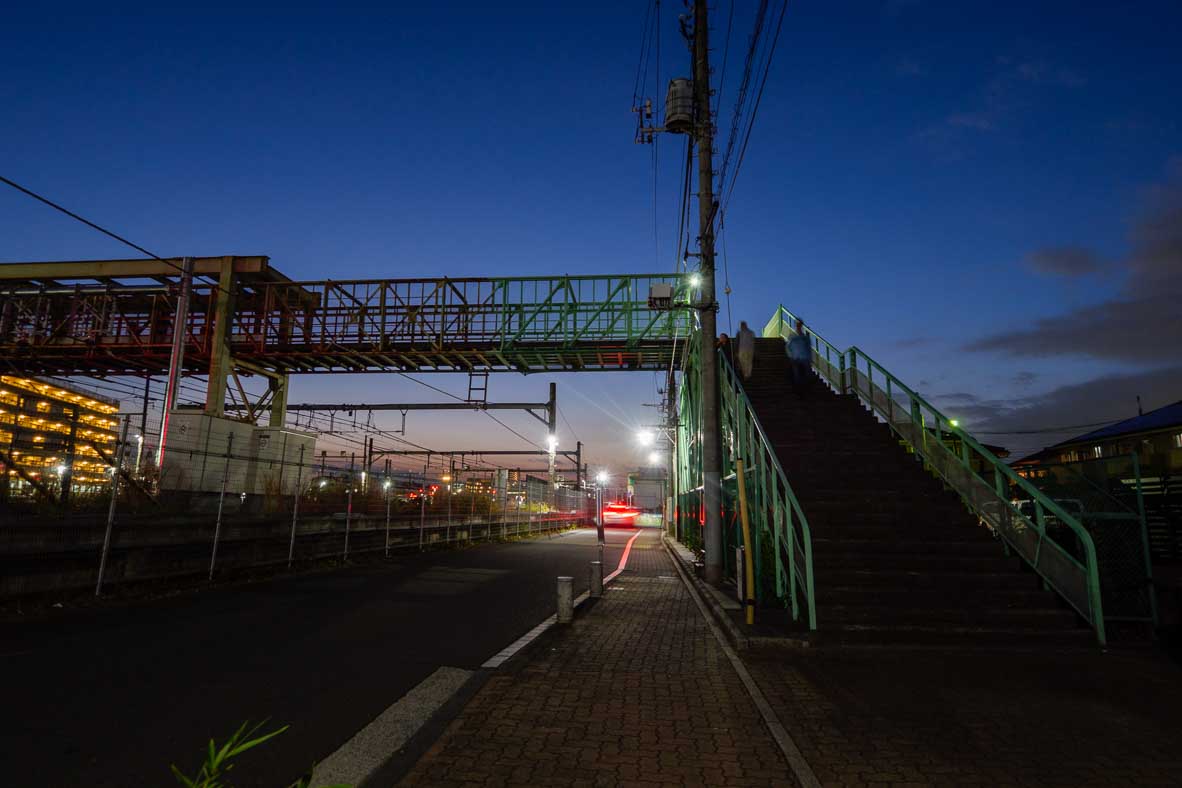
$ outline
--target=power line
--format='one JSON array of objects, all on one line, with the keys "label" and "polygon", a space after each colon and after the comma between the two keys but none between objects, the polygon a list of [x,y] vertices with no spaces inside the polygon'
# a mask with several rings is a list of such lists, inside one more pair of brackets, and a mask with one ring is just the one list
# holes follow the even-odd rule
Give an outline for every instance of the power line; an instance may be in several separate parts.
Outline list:
[{"label": "power line", "polygon": [[[87,219],[57,203],[1,175],[0,181],[19,191],[117,241],[175,269],[183,274],[185,269],[180,265],[161,257],[139,245]],[[205,275],[199,275],[208,283],[227,295],[231,295],[228,291],[221,287],[220,283]]]},{"label": "power line", "polygon": [[720,216],[724,213],[733,193],[735,184],[744,159],[755,121],[770,71],[771,65],[782,29],[787,7],[787,0],[783,0],[781,11],[776,28],[765,63],[763,74],[750,117],[735,169],[727,188],[727,193],[720,205]]},{"label": "power line", "polygon": [[759,43],[761,38],[769,0],[761,0],[755,19],[744,63],[743,72],[732,116],[731,127],[724,156],[719,172],[719,192],[724,189],[732,154],[737,143],[748,96],[748,92]]}]

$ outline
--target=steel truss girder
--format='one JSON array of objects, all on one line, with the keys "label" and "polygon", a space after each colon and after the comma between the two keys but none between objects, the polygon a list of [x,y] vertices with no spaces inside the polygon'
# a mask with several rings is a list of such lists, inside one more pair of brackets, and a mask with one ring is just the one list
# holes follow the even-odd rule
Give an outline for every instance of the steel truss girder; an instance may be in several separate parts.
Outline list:
[{"label": "steel truss girder", "polygon": [[[236,281],[228,335],[229,354],[237,362],[274,373],[513,371],[525,373],[588,370],[663,370],[671,365],[675,342],[688,334],[694,293],[685,275],[643,274],[560,277],[365,280],[304,282]],[[170,284],[134,289],[107,284],[35,291],[7,287],[0,279],[0,365],[40,374],[160,374],[166,369],[176,296]],[[194,284],[186,331],[185,370],[200,373],[210,369],[218,285]],[[649,308],[649,287],[661,283],[673,286],[673,309]]]}]

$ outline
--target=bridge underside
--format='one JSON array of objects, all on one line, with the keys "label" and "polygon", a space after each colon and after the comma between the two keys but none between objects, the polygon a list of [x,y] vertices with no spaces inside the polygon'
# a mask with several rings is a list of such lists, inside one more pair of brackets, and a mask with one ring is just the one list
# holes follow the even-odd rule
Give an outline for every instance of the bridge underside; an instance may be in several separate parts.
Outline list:
[{"label": "bridge underside", "polygon": [[[677,364],[673,339],[639,343],[615,342],[548,343],[520,342],[507,347],[492,343],[452,344],[437,347],[407,343],[337,345],[328,347],[293,343],[260,350],[251,343],[230,343],[229,351],[234,363],[251,373],[256,365],[259,373],[304,374],[399,372],[512,372],[527,373],[577,371],[664,371]],[[0,354],[5,369],[31,375],[92,376],[133,375],[162,375],[167,373],[170,347],[167,343],[147,345],[125,342],[72,342],[67,340],[41,344],[0,343]],[[186,352],[184,368],[187,374],[208,374],[213,356],[206,350],[191,344]]]}]

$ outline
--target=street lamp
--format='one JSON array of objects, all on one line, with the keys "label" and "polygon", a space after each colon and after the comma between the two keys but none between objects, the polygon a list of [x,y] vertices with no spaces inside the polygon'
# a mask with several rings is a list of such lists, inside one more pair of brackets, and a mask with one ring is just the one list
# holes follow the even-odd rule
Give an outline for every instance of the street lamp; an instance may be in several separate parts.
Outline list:
[{"label": "street lamp", "polygon": [[701,279],[700,275],[695,273],[689,277],[689,282],[691,287],[698,288],[701,284]]},{"label": "street lamp", "polygon": [[658,465],[660,462],[660,457],[659,453],[654,451],[648,455],[648,463],[651,465]]},{"label": "street lamp", "polygon": [[605,539],[604,525],[603,518],[603,489],[609,478],[608,473],[604,470],[597,472],[596,479],[597,483],[596,488],[596,514],[597,533],[600,567],[602,571]]},{"label": "street lamp", "polygon": [[142,457],[144,436],[141,434],[136,435],[137,443],[137,448],[136,459],[134,468],[134,472],[137,476],[139,475],[141,459]]},{"label": "street lamp", "polygon": [[652,431],[645,429],[647,430],[642,430],[637,433],[637,439],[640,444],[645,447],[653,445],[655,437]]}]

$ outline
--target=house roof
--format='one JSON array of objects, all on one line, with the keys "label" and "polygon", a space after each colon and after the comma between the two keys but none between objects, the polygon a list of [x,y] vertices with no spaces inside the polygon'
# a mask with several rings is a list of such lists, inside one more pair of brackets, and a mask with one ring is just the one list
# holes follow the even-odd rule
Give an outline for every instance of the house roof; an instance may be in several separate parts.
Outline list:
[{"label": "house roof", "polygon": [[1175,426],[1182,426],[1182,400],[1138,416],[1053,444],[1057,447],[1132,434],[1166,429]]}]

